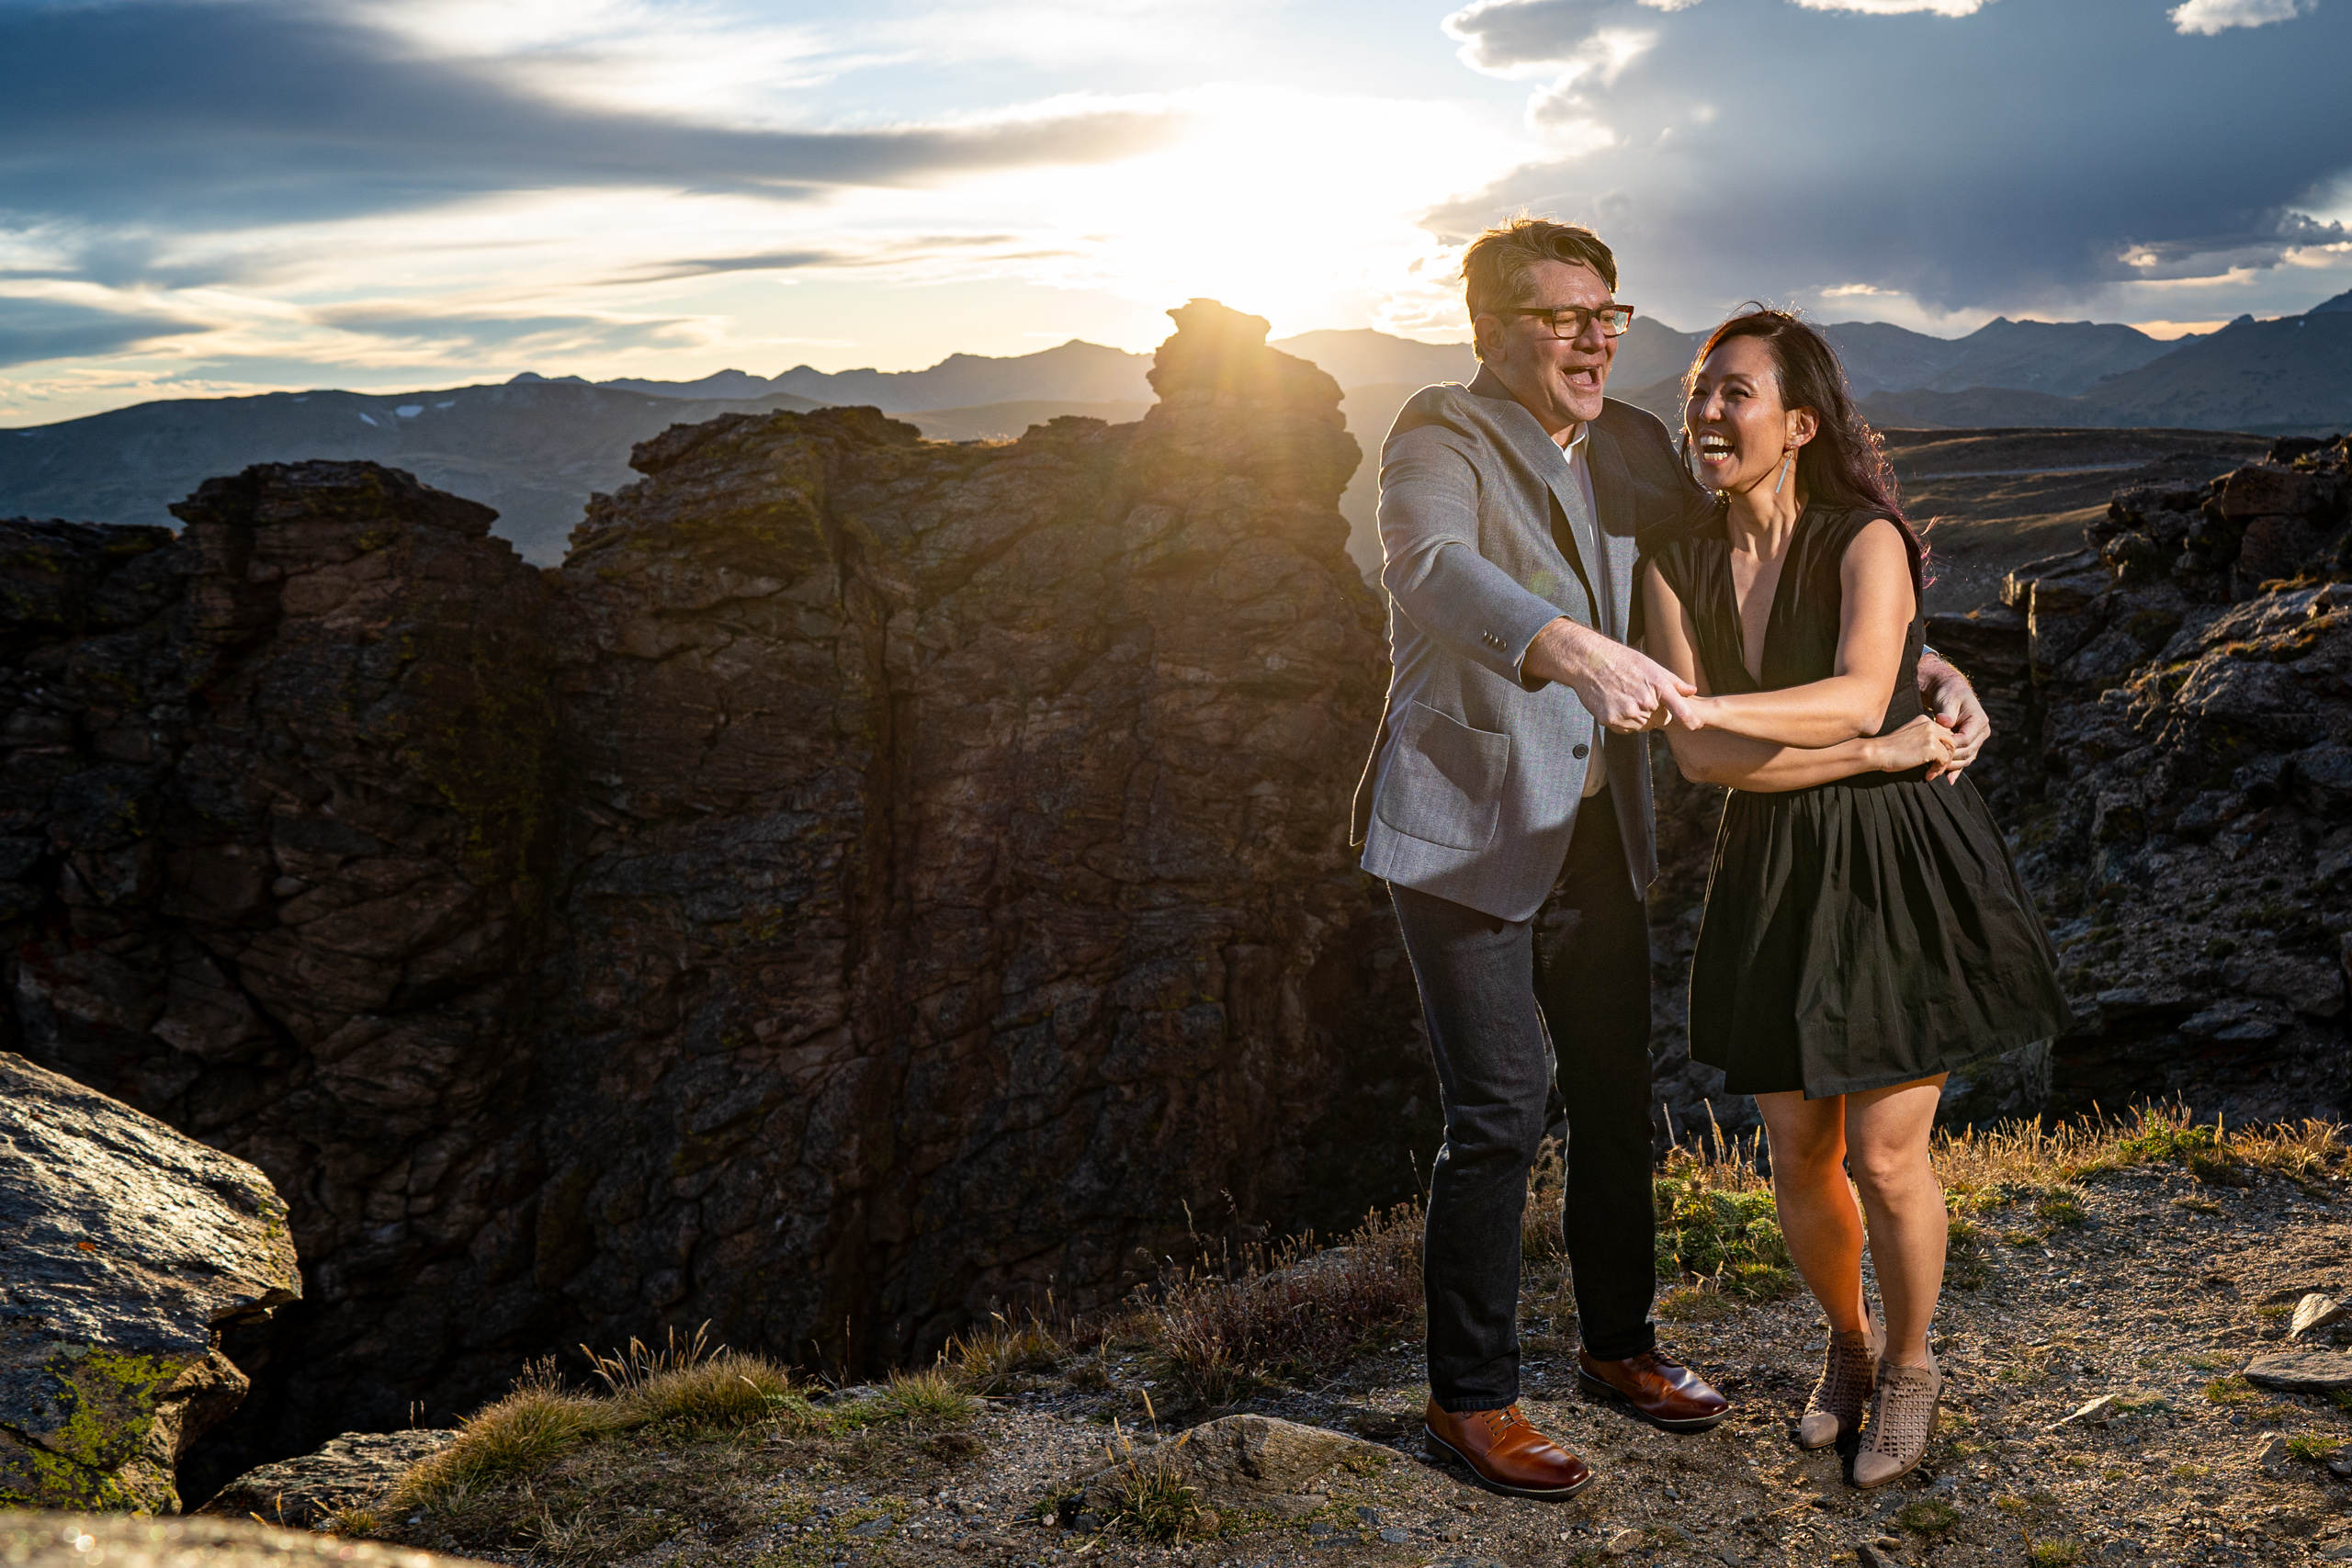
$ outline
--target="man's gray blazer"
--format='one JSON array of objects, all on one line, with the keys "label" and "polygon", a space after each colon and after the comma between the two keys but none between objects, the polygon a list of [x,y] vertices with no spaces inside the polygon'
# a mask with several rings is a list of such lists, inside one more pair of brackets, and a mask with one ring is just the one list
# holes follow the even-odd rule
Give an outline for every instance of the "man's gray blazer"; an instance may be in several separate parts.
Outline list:
[{"label": "man's gray blazer", "polygon": [[[1383,722],[1355,801],[1354,832],[1367,874],[1510,920],[1529,919],[1540,908],[1561,871],[1581,802],[1597,723],[1569,688],[1521,676],[1518,664],[1539,630],[1562,615],[1623,642],[1638,635],[1632,592],[1641,543],[1705,518],[1714,503],[1685,470],[1662,423],[1644,411],[1609,400],[1585,442],[1596,517],[1589,518],[1562,451],[1489,371],[1470,384],[1425,387],[1402,410],[1383,447],[1379,517],[1394,671]],[[1645,736],[1610,736],[1601,750],[1637,897],[1657,872]]]}]

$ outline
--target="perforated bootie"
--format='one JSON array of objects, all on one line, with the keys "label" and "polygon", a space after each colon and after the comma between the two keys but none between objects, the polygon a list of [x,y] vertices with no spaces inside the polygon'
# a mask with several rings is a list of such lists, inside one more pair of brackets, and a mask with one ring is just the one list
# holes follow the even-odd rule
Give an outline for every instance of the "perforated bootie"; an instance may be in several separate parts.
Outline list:
[{"label": "perforated bootie", "polygon": [[1829,1447],[1859,1431],[1875,1384],[1879,1359],[1868,1330],[1830,1335],[1824,1371],[1812,1392],[1799,1423],[1798,1447],[1809,1450]]},{"label": "perforated bootie", "polygon": [[1853,1482],[1858,1488],[1870,1489],[1893,1482],[1917,1467],[1924,1458],[1944,1382],[1930,1354],[1929,1365],[1924,1368],[1902,1365],[1882,1359],[1864,1441],[1853,1463]]}]

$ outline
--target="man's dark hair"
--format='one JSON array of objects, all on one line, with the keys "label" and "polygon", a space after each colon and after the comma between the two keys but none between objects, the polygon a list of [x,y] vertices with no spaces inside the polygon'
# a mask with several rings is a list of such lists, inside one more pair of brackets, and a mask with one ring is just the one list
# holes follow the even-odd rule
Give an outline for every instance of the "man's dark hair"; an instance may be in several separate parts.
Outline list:
[{"label": "man's dark hair", "polygon": [[1466,306],[1470,318],[1528,302],[1528,273],[1532,264],[1547,259],[1589,266],[1613,294],[1618,280],[1613,254],[1593,231],[1580,225],[1566,224],[1521,214],[1506,224],[1487,230],[1466,247],[1461,259]]}]

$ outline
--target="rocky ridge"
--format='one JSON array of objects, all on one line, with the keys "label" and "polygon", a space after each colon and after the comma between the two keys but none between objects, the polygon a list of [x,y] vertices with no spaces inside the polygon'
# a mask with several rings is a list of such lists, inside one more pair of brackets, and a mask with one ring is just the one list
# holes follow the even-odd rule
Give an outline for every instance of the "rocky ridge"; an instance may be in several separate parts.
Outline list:
[{"label": "rocky ridge", "polygon": [[1199,1221],[1332,1225],[1410,1189],[1412,1150],[1434,1145],[1408,970],[1377,889],[1351,869],[1344,806],[1381,702],[1380,613],[1346,555],[1336,500],[1357,459],[1328,376],[1263,346],[1264,322],[1196,301],[1157,359],[1158,407],[1136,426],[1061,419],[1012,444],[944,446],[865,409],[716,420],[640,446],[638,485],[593,504],[563,567],[542,574],[488,535],[489,511],[366,462],[268,465],[207,484],[179,509],[185,530],[0,524],[0,907],[10,997],[0,1043],[260,1166],[288,1197],[307,1299],[231,1353],[256,1377],[254,1399],[193,1466],[195,1488],[342,1431],[448,1418],[547,1347],[707,1319],[733,1344],[836,1368],[919,1358],[989,1305],[1053,1292],[1065,1306],[1118,1298]]}]

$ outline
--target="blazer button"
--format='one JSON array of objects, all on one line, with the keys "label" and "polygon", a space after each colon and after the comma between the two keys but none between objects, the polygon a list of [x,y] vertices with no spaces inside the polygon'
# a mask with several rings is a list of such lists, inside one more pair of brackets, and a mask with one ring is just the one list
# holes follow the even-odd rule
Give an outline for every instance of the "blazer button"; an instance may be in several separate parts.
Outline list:
[{"label": "blazer button", "polygon": [[1588,745],[1580,743],[1572,747],[1572,756],[1579,760],[1588,757],[1590,750]]}]

